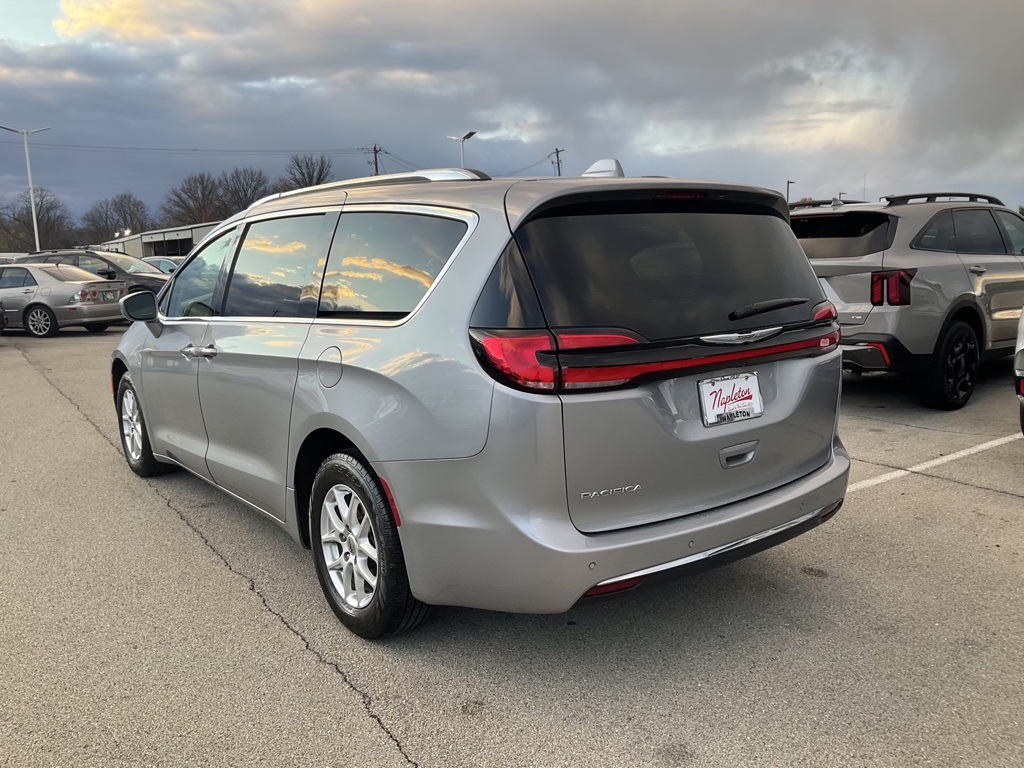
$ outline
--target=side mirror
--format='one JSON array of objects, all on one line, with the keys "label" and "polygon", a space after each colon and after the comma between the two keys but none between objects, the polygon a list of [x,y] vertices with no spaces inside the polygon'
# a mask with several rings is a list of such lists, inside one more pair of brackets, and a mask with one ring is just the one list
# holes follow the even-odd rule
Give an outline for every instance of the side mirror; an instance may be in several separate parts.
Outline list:
[{"label": "side mirror", "polygon": [[167,273],[170,274],[174,273],[177,267],[173,265],[167,269]]},{"label": "side mirror", "polygon": [[155,294],[148,291],[138,291],[120,299],[121,312],[128,320],[149,322],[157,319],[157,306]]},{"label": "side mirror", "polygon": [[107,280],[114,280],[117,276],[115,271],[111,270],[98,270],[97,275]]}]

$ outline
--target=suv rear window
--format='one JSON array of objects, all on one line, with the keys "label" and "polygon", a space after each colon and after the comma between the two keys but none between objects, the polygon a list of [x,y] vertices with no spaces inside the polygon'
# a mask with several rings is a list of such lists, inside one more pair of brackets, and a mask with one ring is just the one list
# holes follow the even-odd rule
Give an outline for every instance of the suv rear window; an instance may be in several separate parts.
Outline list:
[{"label": "suv rear window", "polygon": [[[670,201],[653,201],[646,203],[599,203],[556,209],[526,223],[515,234],[537,291],[547,322],[553,328],[625,328],[651,341],[682,338],[810,321],[813,307],[825,299],[818,281],[785,220],[766,207],[751,205],[697,205]],[[730,313],[752,304],[782,298],[806,298],[804,303],[730,321]]]},{"label": "suv rear window", "polygon": [[791,225],[808,258],[846,258],[863,256],[885,250],[891,242],[889,236],[890,228],[894,229],[889,215],[883,213],[861,211],[853,212],[804,216],[792,216]]}]

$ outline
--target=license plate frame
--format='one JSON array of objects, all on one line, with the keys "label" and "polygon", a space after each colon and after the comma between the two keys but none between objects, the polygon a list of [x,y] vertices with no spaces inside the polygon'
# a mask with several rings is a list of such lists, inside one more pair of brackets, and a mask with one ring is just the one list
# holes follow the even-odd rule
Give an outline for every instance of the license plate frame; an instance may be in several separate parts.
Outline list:
[{"label": "license plate frame", "polygon": [[756,372],[746,372],[738,374],[697,381],[703,423],[706,428],[761,417],[764,412],[764,405]]},{"label": "license plate frame", "polygon": [[105,301],[113,301],[115,298],[115,293],[112,291],[102,291],[102,299]]}]

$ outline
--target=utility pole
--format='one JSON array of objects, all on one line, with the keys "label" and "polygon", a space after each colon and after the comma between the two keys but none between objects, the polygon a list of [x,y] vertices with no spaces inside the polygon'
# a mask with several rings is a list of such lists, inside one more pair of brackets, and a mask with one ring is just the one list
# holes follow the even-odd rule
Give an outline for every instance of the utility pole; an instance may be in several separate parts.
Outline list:
[{"label": "utility pole", "polygon": [[790,186],[797,182],[791,180],[787,180],[786,185],[786,200],[788,204],[790,197]]},{"label": "utility pole", "polygon": [[566,150],[564,149],[560,149],[556,147],[556,148],[552,154],[555,158],[554,163],[556,167],[557,176],[561,177],[562,173],[560,154]]},{"label": "utility pole", "polygon": [[374,174],[375,176],[379,175],[379,168],[378,157],[379,153],[383,151],[381,147],[380,147],[375,143],[372,149],[374,157]]}]

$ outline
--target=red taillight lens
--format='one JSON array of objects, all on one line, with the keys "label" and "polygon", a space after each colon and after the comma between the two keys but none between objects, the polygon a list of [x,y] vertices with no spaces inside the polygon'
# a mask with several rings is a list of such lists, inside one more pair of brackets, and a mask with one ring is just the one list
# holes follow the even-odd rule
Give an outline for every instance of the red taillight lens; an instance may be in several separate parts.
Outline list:
[{"label": "red taillight lens", "polygon": [[1016,382],[1017,394],[1022,397],[1024,397],[1024,377],[1017,377]]},{"label": "red taillight lens", "polygon": [[525,331],[513,334],[498,335],[494,333],[474,331],[473,336],[491,366],[514,383],[527,389],[545,391],[555,391],[557,382],[557,368],[541,363],[538,357],[538,352],[555,352],[555,340],[550,333],[539,331]]},{"label": "red taillight lens", "polygon": [[645,577],[635,577],[592,587],[591,589],[584,593],[584,597],[590,597],[618,592],[634,588],[643,582]]},{"label": "red taillight lens", "polygon": [[911,305],[911,295],[910,284],[918,269],[904,269],[891,271],[875,272],[871,274],[871,305],[876,306],[881,306],[886,303],[892,306]]},{"label": "red taillight lens", "polygon": [[835,320],[838,316],[836,308],[829,300],[816,306],[814,312],[812,319],[814,322],[831,320]]}]

